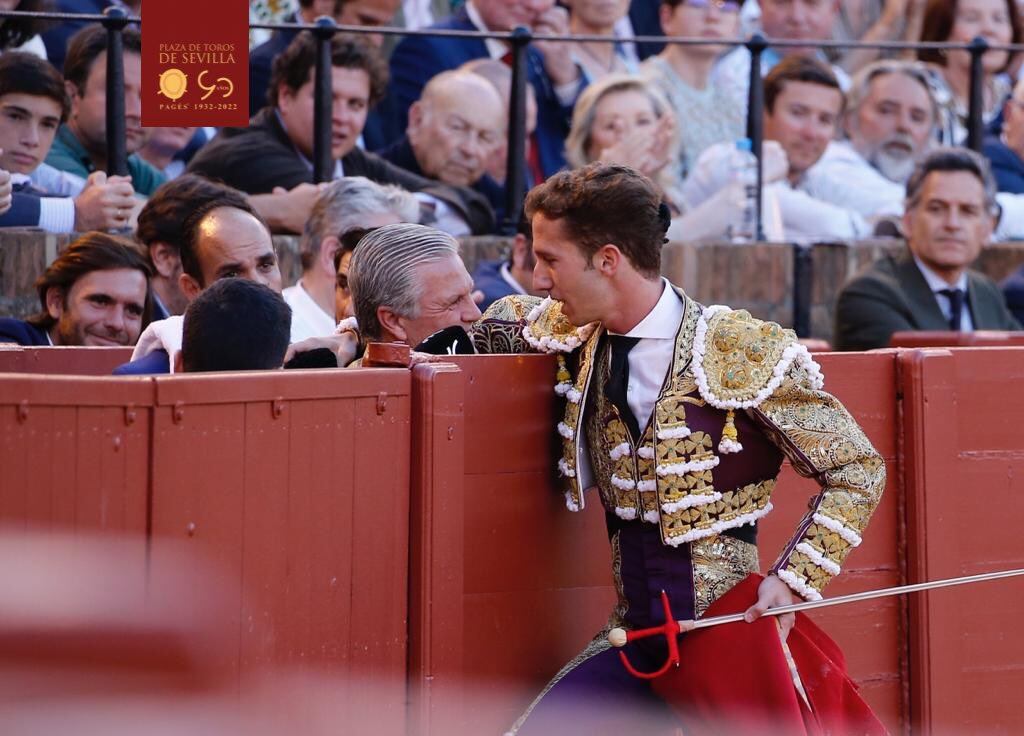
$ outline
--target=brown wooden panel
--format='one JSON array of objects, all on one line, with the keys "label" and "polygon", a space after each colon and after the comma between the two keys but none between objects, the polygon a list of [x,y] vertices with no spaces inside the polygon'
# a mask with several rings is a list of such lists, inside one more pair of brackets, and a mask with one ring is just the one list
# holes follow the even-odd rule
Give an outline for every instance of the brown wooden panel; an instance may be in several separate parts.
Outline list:
[{"label": "brown wooden panel", "polygon": [[102,378],[49,377],[9,374],[0,376],[0,520],[21,528],[98,530],[142,534],[146,532],[150,417],[153,388],[149,381]]},{"label": "brown wooden panel", "polygon": [[897,348],[956,347],[1007,347],[1024,345],[1024,333],[1016,332],[982,330],[969,332],[931,331],[907,331],[894,333],[890,340],[890,347]]},{"label": "brown wooden panel", "polygon": [[[1024,379],[1024,348],[998,349],[934,349],[909,352],[901,357],[906,397],[906,421],[909,577],[916,581],[1024,566],[1024,548],[1016,531],[1024,521],[1024,512],[1019,501],[1024,460],[1024,431],[1015,420],[1024,401],[1018,387]],[[936,591],[911,599],[911,685],[913,726],[920,729],[941,732],[1015,733],[1024,729],[1024,717],[1009,694],[1024,687],[1024,637],[1017,622],[1024,586],[1015,580],[977,585],[967,589]]]},{"label": "brown wooden panel", "polygon": [[[158,405],[154,427],[153,532],[194,543],[221,569],[228,570],[229,602],[218,618],[224,638],[237,642],[219,665],[244,687],[269,668],[336,674],[352,682],[376,681],[375,724],[381,733],[399,733],[405,730],[405,703],[410,380],[408,371],[353,371],[158,377]],[[154,559],[154,579],[175,572]],[[340,688],[337,701],[356,706],[348,689]]]},{"label": "brown wooden panel", "polygon": [[109,376],[116,367],[130,360],[134,347],[18,347],[7,345],[0,345],[0,373],[17,373]]},{"label": "brown wooden panel", "polygon": [[[896,350],[866,352],[815,354],[825,376],[825,389],[841,400],[864,430],[887,463],[887,483],[883,496],[864,537],[864,543],[851,552],[844,564],[842,574],[827,588],[826,597],[903,584],[901,559],[904,533],[900,520],[903,498],[898,457],[899,432],[896,375]],[[894,733],[903,729],[905,710],[901,674],[905,666],[906,630],[904,606],[896,599],[823,610],[811,616],[840,646],[846,655],[849,672],[876,713]],[[819,492],[820,486],[815,481],[799,477],[787,462],[772,497],[775,510],[758,525],[762,569],[769,568],[807,510],[807,501]]]}]

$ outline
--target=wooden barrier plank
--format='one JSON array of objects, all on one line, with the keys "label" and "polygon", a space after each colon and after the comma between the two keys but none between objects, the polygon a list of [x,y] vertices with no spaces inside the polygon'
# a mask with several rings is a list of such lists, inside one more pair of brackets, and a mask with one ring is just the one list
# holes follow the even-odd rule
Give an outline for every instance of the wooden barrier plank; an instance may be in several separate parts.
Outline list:
[{"label": "wooden barrier plank", "polygon": [[[238,642],[221,665],[243,685],[268,668],[305,669],[347,677],[349,683],[378,680],[371,703],[362,704],[346,689],[338,693],[339,701],[352,698],[351,706],[373,708],[380,733],[402,733],[405,728],[405,704],[410,377],[408,371],[349,371],[158,377],[153,479],[153,531],[200,544],[231,579],[230,609],[220,612],[223,635]],[[166,572],[154,561],[154,579]]]},{"label": "wooden barrier plank", "polygon": [[[912,582],[1024,566],[1024,549],[1017,531],[1024,522],[1024,509],[1019,502],[1020,478],[1024,470],[1024,432],[1016,420],[1024,409],[1024,393],[1016,389],[1024,379],[1024,348],[910,350],[900,358],[907,403],[905,430],[906,446],[909,574]],[[911,726],[922,731],[1012,733],[1024,729],[1024,716],[1008,694],[1024,687],[1024,637],[1018,625],[1022,583],[1012,580],[923,594],[911,600]]]},{"label": "wooden barrier plank", "polygon": [[[520,714],[546,680],[603,626],[615,598],[611,584],[610,557],[601,506],[591,498],[583,515],[567,513],[551,469],[557,448],[552,430],[560,405],[553,391],[554,360],[548,356],[480,356],[453,359],[465,376],[465,482],[460,519],[444,517],[432,524],[434,565],[426,558],[420,578],[443,574],[437,559],[452,560],[463,554],[461,590],[457,579],[449,580],[440,604],[452,610],[453,590],[462,601],[455,619],[462,625],[432,631],[411,627],[412,649],[440,649],[448,655],[430,675],[456,681],[461,676],[469,693],[473,682],[502,684],[502,700],[466,712],[458,725],[472,732],[500,732]],[[832,594],[889,586],[901,582],[897,439],[896,350],[867,354],[821,356],[830,389],[846,402],[890,465],[889,488],[869,532],[869,541],[851,557]],[[817,619],[847,651],[850,668],[872,706],[894,731],[901,729],[905,707],[901,677],[906,631],[899,601],[889,601],[819,615]],[[776,494],[778,510],[762,525],[763,566],[770,564],[818,489],[813,482],[798,478],[788,466]],[[424,462],[438,462],[436,449],[424,444],[413,453]],[[428,503],[452,502],[436,486]],[[414,612],[427,596],[417,596],[417,577],[413,572]],[[412,546],[415,570],[419,540],[414,529]],[[425,474],[423,487],[439,479]]]},{"label": "wooden barrier plank", "polygon": [[85,347],[81,346],[69,347],[60,346],[42,347],[19,347],[0,343],[0,373],[17,373],[109,376],[116,367],[130,360],[134,348],[130,346],[126,347]]},{"label": "wooden barrier plank", "polygon": [[150,406],[154,389],[148,381],[122,381],[110,378],[43,377],[17,374],[0,375],[0,520],[20,527],[81,529],[145,535],[147,521]]}]

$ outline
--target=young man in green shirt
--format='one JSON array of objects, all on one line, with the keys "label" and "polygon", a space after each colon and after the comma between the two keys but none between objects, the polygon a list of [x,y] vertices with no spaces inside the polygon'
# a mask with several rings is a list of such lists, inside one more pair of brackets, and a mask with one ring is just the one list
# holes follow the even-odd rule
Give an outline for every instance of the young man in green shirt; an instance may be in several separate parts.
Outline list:
[{"label": "young man in green shirt", "polygon": [[[71,111],[66,123],[61,126],[46,160],[47,164],[85,179],[94,171],[106,169],[108,164],[106,142],[106,72],[107,32],[99,23],[82,28],[70,39],[64,67],[65,85],[71,101]],[[135,192],[146,198],[166,180],[165,176],[135,153],[144,143],[146,134],[141,125],[141,36],[137,30],[127,27],[123,34],[124,61],[126,149],[128,153],[128,170]]]}]

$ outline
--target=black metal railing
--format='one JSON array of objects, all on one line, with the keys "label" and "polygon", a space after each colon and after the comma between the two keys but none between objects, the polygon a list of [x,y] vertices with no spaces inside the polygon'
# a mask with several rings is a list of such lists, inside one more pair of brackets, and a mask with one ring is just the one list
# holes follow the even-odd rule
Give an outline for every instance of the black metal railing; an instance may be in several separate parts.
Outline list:
[{"label": "black metal railing", "polygon": [[[317,184],[333,177],[334,163],[331,154],[331,121],[330,42],[336,33],[369,34],[392,36],[427,36],[477,40],[496,39],[508,43],[512,51],[512,81],[509,105],[507,174],[505,190],[505,221],[501,224],[504,234],[514,233],[525,193],[525,172],[527,48],[532,41],[571,42],[621,42],[746,47],[750,53],[747,131],[757,163],[756,238],[764,241],[762,204],[763,192],[763,124],[764,98],[761,80],[761,57],[766,49],[806,47],[807,42],[770,39],[758,33],[745,40],[725,41],[718,39],[656,36],[612,37],[601,35],[535,35],[521,26],[509,32],[492,32],[337,25],[330,17],[320,17],[314,24],[294,23],[249,23],[249,29],[311,31],[318,42],[314,75],[314,136],[313,179]],[[121,33],[128,24],[141,24],[141,18],[127,16],[121,8],[108,8],[103,15],[40,12],[0,11],[0,18],[16,17],[97,22],[107,27],[111,52],[107,56],[106,130],[108,174],[127,174],[127,157],[125,145],[124,82]],[[965,50],[971,54],[970,80],[966,146],[980,152],[983,134],[983,57],[988,51],[1024,52],[1024,44],[994,45],[979,37],[968,43],[928,42],[896,42],[816,41],[814,45],[821,49],[870,49],[886,51]],[[810,283],[812,276],[809,250],[798,248],[794,253],[795,261],[793,290],[794,322],[799,336],[809,336]]]}]

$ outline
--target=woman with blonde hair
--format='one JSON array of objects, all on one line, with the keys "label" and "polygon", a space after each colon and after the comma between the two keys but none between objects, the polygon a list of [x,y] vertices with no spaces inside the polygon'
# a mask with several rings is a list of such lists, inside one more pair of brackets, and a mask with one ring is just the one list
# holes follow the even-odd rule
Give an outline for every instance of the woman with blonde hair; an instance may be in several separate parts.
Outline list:
[{"label": "woman with blonde hair", "polygon": [[571,129],[566,141],[566,159],[570,168],[578,168],[594,161],[625,164],[639,171],[660,186],[666,201],[675,211],[679,211],[681,178],[679,164],[679,142],[675,126],[675,117],[662,94],[640,77],[626,74],[613,74],[589,85],[578,98],[574,109]]}]

